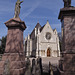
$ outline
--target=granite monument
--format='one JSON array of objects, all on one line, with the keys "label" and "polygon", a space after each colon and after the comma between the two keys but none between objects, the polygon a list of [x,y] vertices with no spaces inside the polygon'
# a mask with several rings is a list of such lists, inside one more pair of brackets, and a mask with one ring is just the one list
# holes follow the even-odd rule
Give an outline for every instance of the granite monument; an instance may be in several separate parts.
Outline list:
[{"label": "granite monument", "polygon": [[5,23],[5,24],[8,29],[7,38],[5,52],[2,57],[2,60],[0,62],[0,75],[3,75],[4,69],[4,64],[7,59],[9,60],[10,64],[9,66],[10,70],[10,75],[20,75],[24,74],[25,68],[25,60],[23,48],[23,32],[26,28],[26,26],[24,22],[25,21],[23,21],[19,18],[20,8],[20,4],[24,1],[20,2],[20,0],[16,0],[18,1],[15,3],[17,3],[15,9],[15,17],[11,19],[6,22]]},{"label": "granite monument", "polygon": [[[63,63],[62,61],[63,68],[63,72],[61,72],[61,75],[75,75],[75,59],[74,61],[75,55],[75,7],[71,7],[65,8],[65,7],[61,9],[60,10],[60,11],[58,19],[60,19],[62,24],[62,30],[63,28],[62,33],[63,33],[62,38],[63,46],[62,44],[63,48],[63,51],[62,49],[63,52],[62,51],[63,56],[62,59],[63,57]],[[70,4],[69,5],[70,7]]]}]

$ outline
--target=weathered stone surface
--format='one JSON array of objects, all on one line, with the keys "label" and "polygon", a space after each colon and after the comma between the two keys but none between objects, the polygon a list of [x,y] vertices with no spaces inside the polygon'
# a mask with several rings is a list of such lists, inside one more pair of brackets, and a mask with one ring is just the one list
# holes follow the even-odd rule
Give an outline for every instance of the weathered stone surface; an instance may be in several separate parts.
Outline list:
[{"label": "weathered stone surface", "polygon": [[64,18],[64,16],[74,16],[75,14],[75,7],[71,7],[67,8],[64,8],[60,9],[60,12],[58,18],[59,19],[63,20]]},{"label": "weathered stone surface", "polygon": [[63,67],[64,75],[75,75],[75,7],[70,7],[68,8],[64,8],[60,10],[59,19],[61,19],[63,31],[63,59],[64,57],[63,63]]},{"label": "weathered stone surface", "polygon": [[10,66],[10,75],[19,75],[24,74],[25,68],[25,59],[23,49],[23,31],[24,31],[26,27],[24,22],[19,19],[21,18],[14,18],[12,19],[11,19],[5,23],[8,28],[8,31],[6,45],[5,52],[2,57],[2,61],[0,61],[0,67],[1,65],[0,70],[0,75],[2,75],[4,71],[4,62],[8,59],[10,63],[9,68]]},{"label": "weathered stone surface", "polygon": [[4,68],[3,75],[10,75],[10,63],[9,59],[6,59],[5,63],[4,64]]},{"label": "weathered stone surface", "polygon": [[20,28],[21,30],[21,27],[23,31],[24,30],[26,29],[26,26],[23,20],[22,22],[20,18],[13,18],[11,19],[6,22],[5,21],[5,25],[9,28],[13,28],[16,29],[14,27]]},{"label": "weathered stone surface", "polygon": [[11,75],[23,75],[23,74],[25,70],[25,68],[22,68],[18,69],[11,69],[11,73],[10,71]]},{"label": "weathered stone surface", "polygon": [[7,58],[11,61],[20,61],[25,59],[24,54],[14,53],[5,53],[2,58],[2,61],[5,61]]},{"label": "weathered stone surface", "polygon": [[74,72],[75,74],[75,54],[64,54],[64,61],[63,70],[67,72],[67,73],[70,72]]},{"label": "weathered stone surface", "polygon": [[0,61],[0,68],[3,68],[4,66],[4,62],[6,61]]},{"label": "weathered stone surface", "polygon": [[0,75],[2,75],[4,70],[3,68],[0,68]]},{"label": "weathered stone surface", "polygon": [[23,52],[23,31],[26,27],[24,22],[19,19],[21,18],[13,18],[11,19],[5,23],[8,28],[7,40],[6,45],[5,52],[8,53],[14,53]]}]

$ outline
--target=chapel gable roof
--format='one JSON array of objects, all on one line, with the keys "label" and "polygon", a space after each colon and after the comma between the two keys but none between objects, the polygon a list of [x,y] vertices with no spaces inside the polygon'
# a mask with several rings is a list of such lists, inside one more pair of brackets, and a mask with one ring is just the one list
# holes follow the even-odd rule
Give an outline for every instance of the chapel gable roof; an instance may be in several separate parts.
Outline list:
[{"label": "chapel gable roof", "polygon": [[47,19],[47,23],[43,26],[41,27],[40,32],[44,29],[45,25],[49,24],[49,21]]},{"label": "chapel gable roof", "polygon": [[42,31],[45,26],[46,25],[42,26],[40,29],[40,33]]},{"label": "chapel gable roof", "polygon": [[53,29],[53,31],[57,30],[55,29],[57,28]]},{"label": "chapel gable roof", "polygon": [[41,28],[41,26],[38,22],[35,27],[36,28]]},{"label": "chapel gable roof", "polygon": [[37,29],[42,27],[41,26],[39,23],[40,22],[38,22],[33,30],[30,35],[30,37],[31,37],[35,30],[36,27]]},{"label": "chapel gable roof", "polygon": [[[49,21],[47,19],[47,23],[41,27],[42,26],[38,23],[40,22],[38,22],[33,30],[30,35],[31,38],[32,34],[36,33],[35,32],[35,28],[38,29],[39,27],[41,33],[42,31],[47,24],[49,25]],[[53,32],[57,29],[56,28],[54,29],[51,28]],[[51,27],[51,26],[50,25],[50,27]]]}]

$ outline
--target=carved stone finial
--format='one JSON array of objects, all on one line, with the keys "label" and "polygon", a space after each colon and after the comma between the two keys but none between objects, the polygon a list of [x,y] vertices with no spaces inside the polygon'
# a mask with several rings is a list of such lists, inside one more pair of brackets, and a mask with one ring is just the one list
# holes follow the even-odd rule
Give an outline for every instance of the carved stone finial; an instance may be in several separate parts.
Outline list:
[{"label": "carved stone finial", "polygon": [[24,1],[17,0],[16,4],[15,5],[15,13],[14,18],[18,18],[20,13],[20,8],[21,8],[20,4]]},{"label": "carved stone finial", "polygon": [[71,7],[71,0],[63,0],[64,4],[64,7]]}]

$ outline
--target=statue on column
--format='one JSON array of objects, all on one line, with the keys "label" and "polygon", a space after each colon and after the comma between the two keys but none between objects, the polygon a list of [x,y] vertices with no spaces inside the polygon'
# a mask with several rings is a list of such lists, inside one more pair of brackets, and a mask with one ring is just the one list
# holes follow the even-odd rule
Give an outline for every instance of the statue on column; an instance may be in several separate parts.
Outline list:
[{"label": "statue on column", "polygon": [[24,1],[17,0],[16,4],[15,5],[15,13],[14,18],[18,18],[20,13],[20,8],[21,8],[20,4]]},{"label": "statue on column", "polygon": [[64,7],[71,7],[71,0],[63,0],[64,4]]}]

